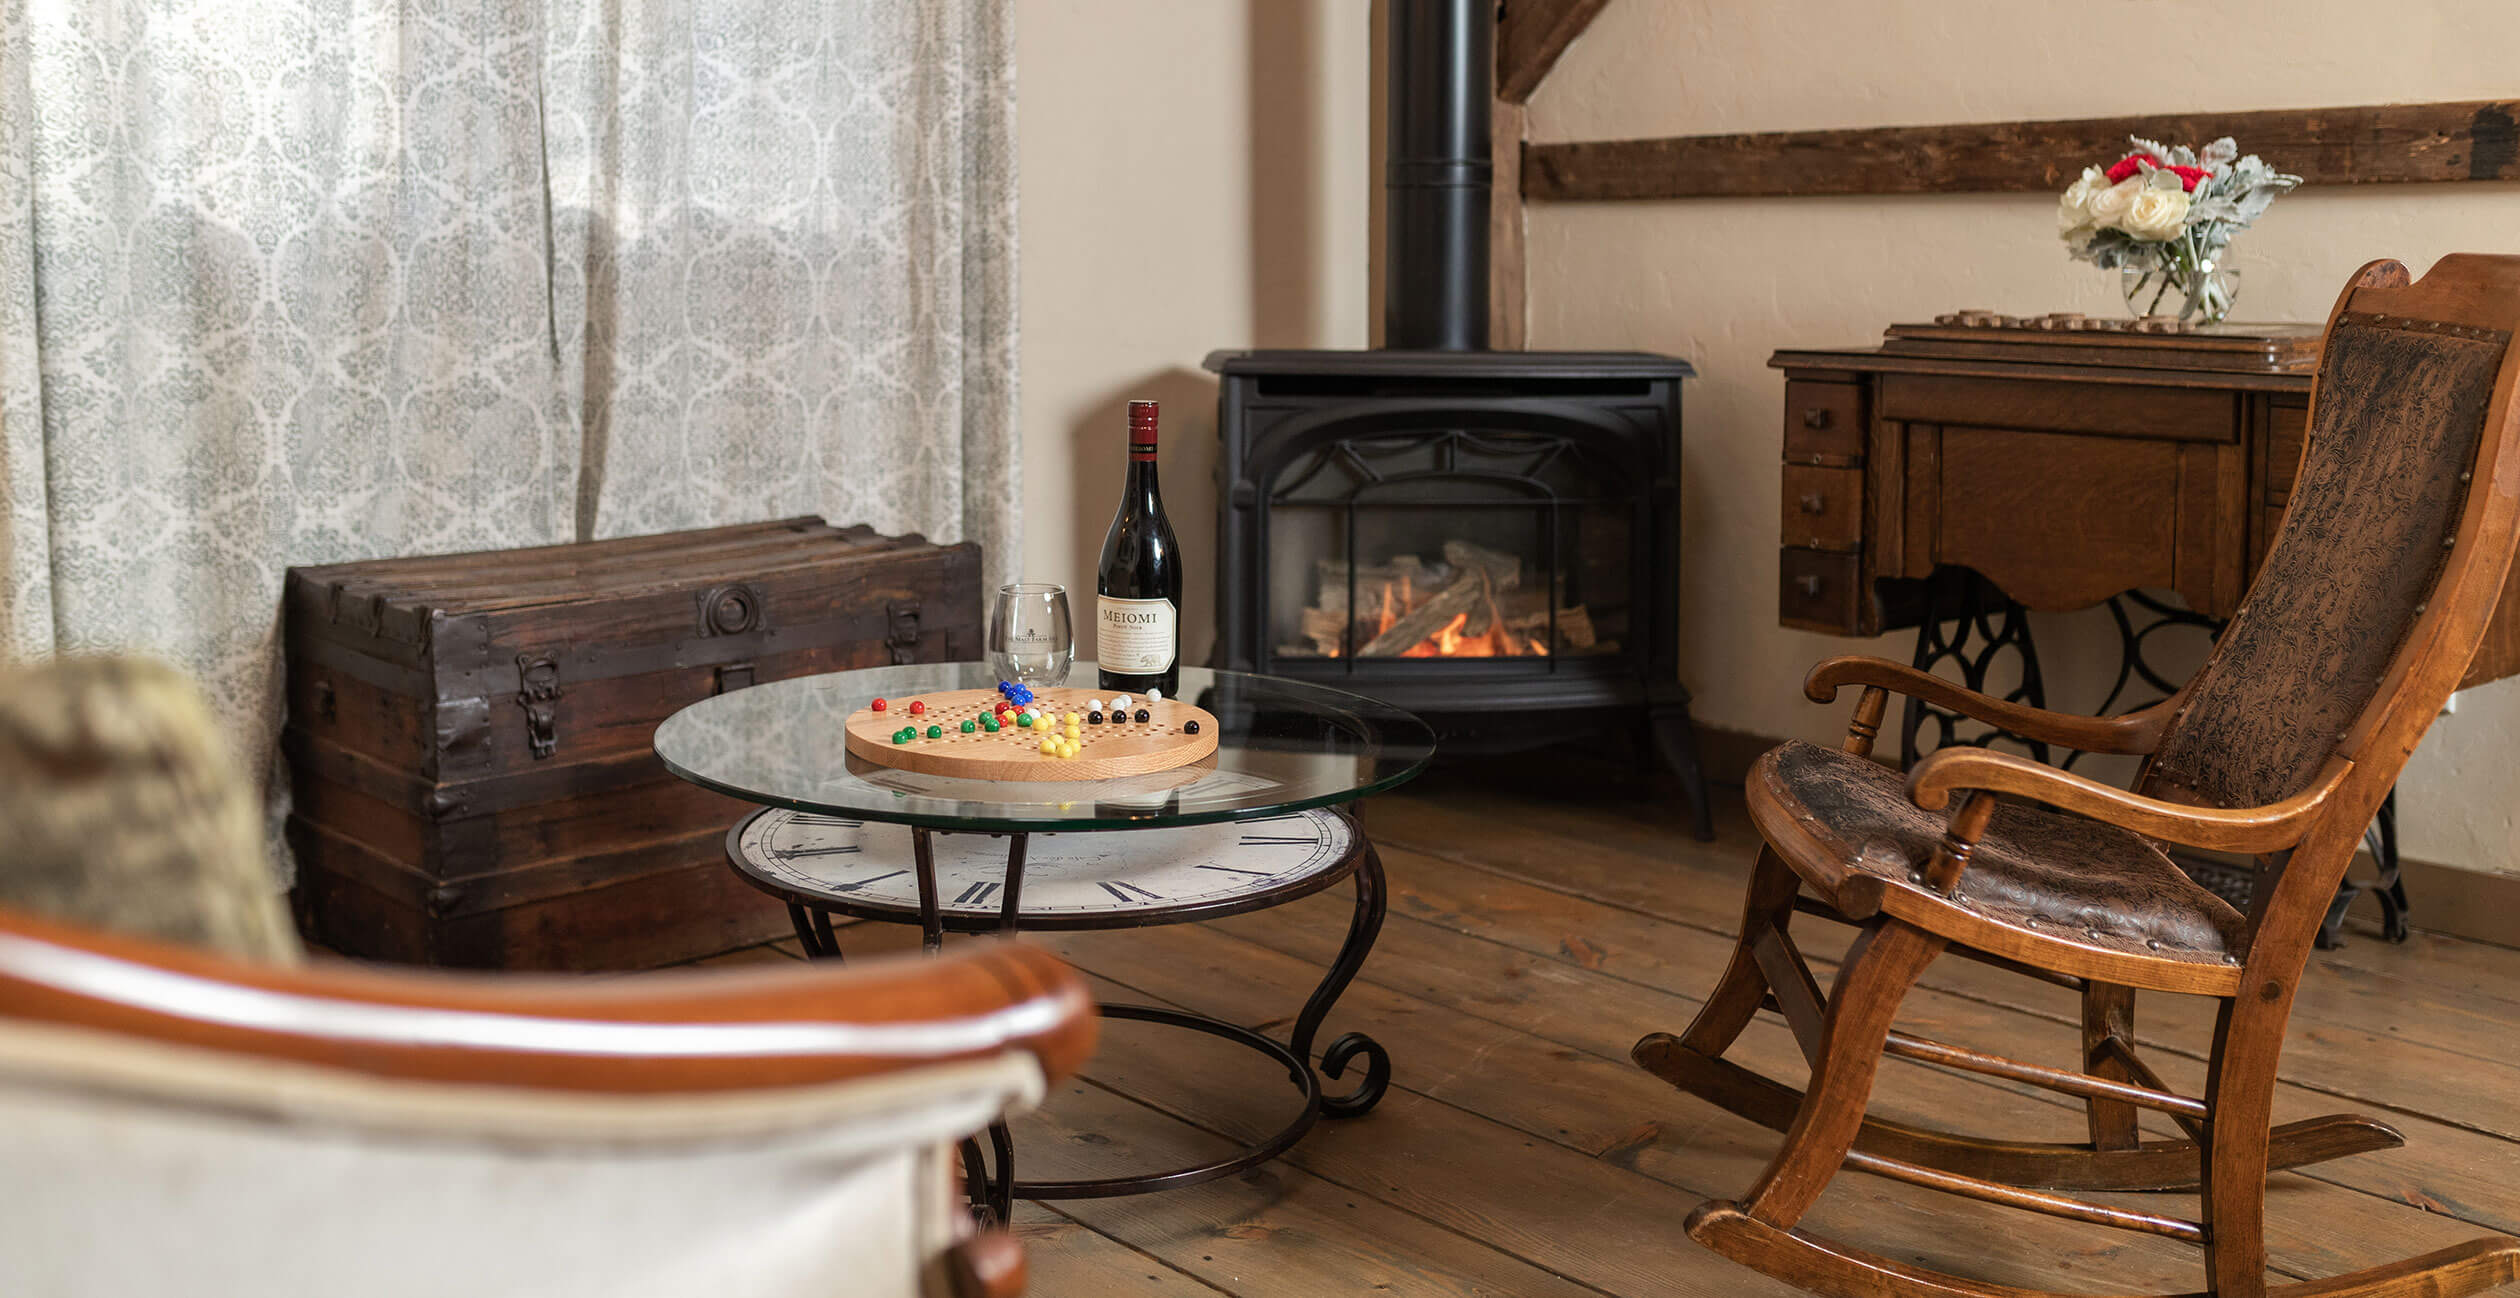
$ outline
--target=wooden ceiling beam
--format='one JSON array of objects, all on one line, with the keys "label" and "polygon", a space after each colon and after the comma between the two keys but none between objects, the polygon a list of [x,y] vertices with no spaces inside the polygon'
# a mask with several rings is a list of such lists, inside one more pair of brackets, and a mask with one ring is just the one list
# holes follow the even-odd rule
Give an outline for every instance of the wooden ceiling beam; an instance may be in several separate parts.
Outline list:
[{"label": "wooden ceiling beam", "polygon": [[1564,52],[1606,6],[1609,0],[1503,0],[1496,40],[1497,67],[1494,98],[1510,103],[1524,104],[1546,78]]}]

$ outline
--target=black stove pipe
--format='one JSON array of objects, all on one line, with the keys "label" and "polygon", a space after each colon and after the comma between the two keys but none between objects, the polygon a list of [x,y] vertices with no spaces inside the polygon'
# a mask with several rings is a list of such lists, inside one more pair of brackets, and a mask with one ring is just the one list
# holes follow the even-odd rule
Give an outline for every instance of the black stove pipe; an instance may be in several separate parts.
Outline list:
[{"label": "black stove pipe", "polygon": [[1495,17],[1492,0],[1389,0],[1384,347],[1399,349],[1482,350],[1488,346],[1490,197],[1492,188],[1491,111]]}]

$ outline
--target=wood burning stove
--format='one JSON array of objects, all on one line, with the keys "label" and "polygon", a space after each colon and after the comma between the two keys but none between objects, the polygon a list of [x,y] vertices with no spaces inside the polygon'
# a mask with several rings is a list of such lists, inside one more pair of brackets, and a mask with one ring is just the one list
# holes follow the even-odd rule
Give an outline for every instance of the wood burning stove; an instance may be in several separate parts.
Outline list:
[{"label": "wood burning stove", "polygon": [[1420,713],[1455,747],[1500,751],[1574,739],[1632,736],[1648,740],[1682,778],[1703,829],[1706,802],[1677,665],[1679,516],[1677,449],[1685,361],[1640,354],[1387,351],[1260,351],[1211,354],[1207,366],[1221,375],[1218,607],[1221,666],[1332,683]]},{"label": "wood burning stove", "polygon": [[1392,3],[1385,350],[1214,352],[1205,363],[1221,377],[1217,602],[1222,666],[1337,684],[1424,715],[1454,749],[1502,751],[1562,741],[1630,736],[1646,741],[1683,779],[1699,837],[1711,837],[1706,797],[1677,666],[1681,382],[1694,372],[1684,360],[1647,354],[1487,351],[1488,112],[1494,16],[1486,0],[1396,0]]}]

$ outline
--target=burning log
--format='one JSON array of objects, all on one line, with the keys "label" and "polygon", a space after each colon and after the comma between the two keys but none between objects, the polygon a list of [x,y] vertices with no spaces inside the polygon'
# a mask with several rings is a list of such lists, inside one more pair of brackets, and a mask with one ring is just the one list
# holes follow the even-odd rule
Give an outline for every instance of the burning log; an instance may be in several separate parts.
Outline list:
[{"label": "burning log", "polygon": [[[1298,642],[1280,646],[1281,655],[1335,658],[1351,651],[1379,657],[1499,657],[1544,656],[1561,647],[1575,652],[1615,653],[1617,641],[1600,639],[1586,606],[1563,604],[1563,591],[1522,586],[1522,562],[1516,557],[1458,540],[1446,543],[1442,563],[1411,553],[1351,569],[1343,560],[1317,560],[1316,603],[1299,614]],[[1350,615],[1350,590],[1357,606]],[[1550,629],[1554,602],[1555,634]]]},{"label": "burning log", "polygon": [[[1557,611],[1557,639],[1568,647],[1581,650],[1594,648],[1599,641],[1586,605],[1560,606]],[[1532,640],[1545,642],[1549,634],[1549,614],[1544,601],[1538,609],[1518,608],[1529,601],[1503,606],[1503,624],[1507,630],[1527,637]]]},{"label": "burning log", "polygon": [[1359,656],[1395,656],[1432,637],[1459,618],[1475,612],[1485,619],[1495,597],[1519,585],[1521,561],[1515,556],[1462,541],[1451,541],[1444,544],[1445,557],[1455,574],[1440,590],[1394,620],[1359,649]]},{"label": "burning log", "polygon": [[[1381,564],[1357,565],[1354,569],[1354,590],[1361,605],[1360,618],[1376,616],[1384,590],[1389,589],[1408,606],[1398,611],[1405,612],[1453,580],[1453,571],[1448,565],[1426,565],[1418,555],[1406,553]],[[1350,565],[1337,559],[1316,560],[1317,581],[1315,607],[1333,615],[1348,612]]]},{"label": "burning log", "polygon": [[1341,611],[1320,607],[1311,607],[1302,611],[1300,631],[1311,642],[1314,652],[1327,657],[1336,657],[1343,653],[1350,622]]}]

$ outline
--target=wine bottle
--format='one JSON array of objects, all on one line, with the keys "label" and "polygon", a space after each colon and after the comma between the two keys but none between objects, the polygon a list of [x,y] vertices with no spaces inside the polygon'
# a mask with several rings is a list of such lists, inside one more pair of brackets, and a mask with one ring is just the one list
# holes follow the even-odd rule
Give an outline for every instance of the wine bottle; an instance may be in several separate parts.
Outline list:
[{"label": "wine bottle", "polygon": [[1097,652],[1100,688],[1134,693],[1155,687],[1170,696],[1177,689],[1179,661],[1179,611],[1183,578],[1178,543],[1161,503],[1156,464],[1157,401],[1139,400],[1128,402],[1128,465],[1122,496],[1102,549],[1097,574]]}]

